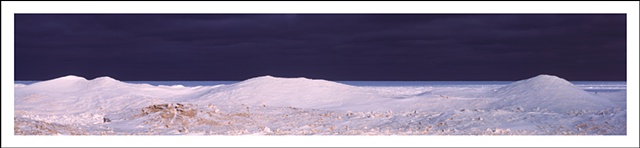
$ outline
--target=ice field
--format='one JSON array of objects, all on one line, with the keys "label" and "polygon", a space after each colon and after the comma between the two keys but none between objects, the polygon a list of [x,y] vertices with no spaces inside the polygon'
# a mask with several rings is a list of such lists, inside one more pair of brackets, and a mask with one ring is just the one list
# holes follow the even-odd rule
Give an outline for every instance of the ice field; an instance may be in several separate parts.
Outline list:
[{"label": "ice field", "polygon": [[67,76],[40,82],[19,81],[15,83],[14,135],[627,135],[626,82],[592,82],[586,81],[570,82],[560,77],[549,75],[540,75],[535,77],[514,82],[499,81],[491,82],[457,81],[395,82],[373,81],[365,82],[349,81],[339,82],[302,78],[283,78],[268,76],[257,77],[238,82],[209,82],[205,81],[189,82],[124,82],[108,77],[101,77],[89,80],[76,76]]}]

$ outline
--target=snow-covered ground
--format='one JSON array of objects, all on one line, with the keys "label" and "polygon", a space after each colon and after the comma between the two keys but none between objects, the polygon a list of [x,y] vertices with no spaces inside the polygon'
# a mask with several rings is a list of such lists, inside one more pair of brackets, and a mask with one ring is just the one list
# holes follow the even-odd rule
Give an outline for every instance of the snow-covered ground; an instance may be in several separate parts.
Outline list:
[{"label": "snow-covered ground", "polygon": [[224,135],[495,135],[626,135],[627,128],[626,89],[594,93],[589,92],[559,77],[548,75],[539,76],[505,85],[475,87],[376,87],[354,86],[330,81],[301,78],[281,78],[269,76],[258,77],[232,84],[207,86],[157,85],[125,83],[108,77],[102,77],[90,80],[75,75],[29,84],[14,84],[15,96],[14,134],[19,135]]}]

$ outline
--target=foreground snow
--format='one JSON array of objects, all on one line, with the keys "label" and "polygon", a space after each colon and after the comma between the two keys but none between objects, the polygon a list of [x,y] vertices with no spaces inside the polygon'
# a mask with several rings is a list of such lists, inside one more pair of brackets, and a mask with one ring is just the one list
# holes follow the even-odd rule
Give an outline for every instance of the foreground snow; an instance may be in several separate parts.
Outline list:
[{"label": "foreground snow", "polygon": [[129,84],[107,77],[102,77],[91,80],[75,76],[68,76],[29,85],[15,84],[15,99],[14,134],[19,135],[132,135],[247,135],[409,135],[474,135],[497,134],[515,135],[564,134],[601,134],[626,135],[626,91],[595,94],[589,93],[556,76],[542,75],[501,87],[469,88],[423,88],[409,91],[405,89],[386,89],[352,86],[329,81],[300,78],[280,78],[268,76],[259,77],[228,85],[187,87],[181,86],[156,86],[145,84]]}]

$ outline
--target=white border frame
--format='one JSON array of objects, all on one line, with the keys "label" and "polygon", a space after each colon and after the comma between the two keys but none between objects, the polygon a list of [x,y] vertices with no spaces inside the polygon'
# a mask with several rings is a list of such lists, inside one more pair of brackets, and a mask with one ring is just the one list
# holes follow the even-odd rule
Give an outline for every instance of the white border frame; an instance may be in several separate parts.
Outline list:
[{"label": "white border frame", "polygon": [[[27,146],[34,147],[45,146],[49,147],[60,146],[91,146],[110,147],[114,146],[177,147],[210,146],[360,146],[378,147],[423,146],[451,146],[468,147],[491,146],[536,146],[619,147],[637,147],[639,130],[638,117],[638,77],[638,54],[639,27],[638,22],[639,14],[637,1],[633,2],[192,2],[67,2],[12,2],[2,1],[2,79],[2,146]],[[14,13],[627,13],[627,79],[628,129],[627,136],[14,136],[13,129],[13,87],[14,75],[13,71],[14,29]]]}]

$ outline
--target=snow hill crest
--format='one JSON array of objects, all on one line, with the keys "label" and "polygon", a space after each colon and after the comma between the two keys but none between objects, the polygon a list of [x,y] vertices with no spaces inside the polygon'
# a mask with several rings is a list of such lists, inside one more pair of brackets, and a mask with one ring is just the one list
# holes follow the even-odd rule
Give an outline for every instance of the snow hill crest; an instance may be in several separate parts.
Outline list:
[{"label": "snow hill crest", "polygon": [[573,110],[600,110],[615,107],[615,105],[607,99],[593,95],[581,89],[565,79],[551,75],[542,74],[535,77],[515,82],[495,90],[494,95],[501,99],[495,102],[494,106],[503,107],[517,107],[525,109],[546,109],[558,112],[567,112]]}]

